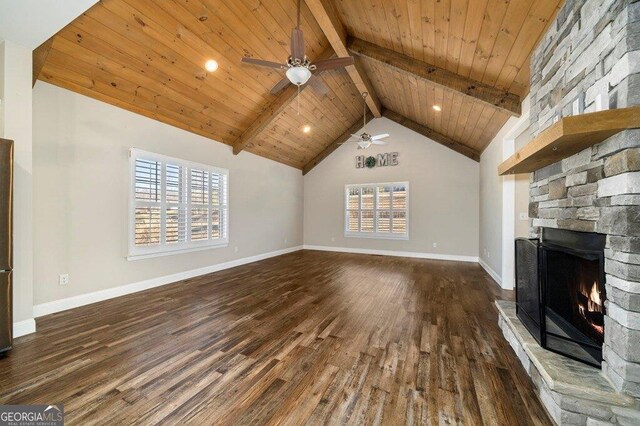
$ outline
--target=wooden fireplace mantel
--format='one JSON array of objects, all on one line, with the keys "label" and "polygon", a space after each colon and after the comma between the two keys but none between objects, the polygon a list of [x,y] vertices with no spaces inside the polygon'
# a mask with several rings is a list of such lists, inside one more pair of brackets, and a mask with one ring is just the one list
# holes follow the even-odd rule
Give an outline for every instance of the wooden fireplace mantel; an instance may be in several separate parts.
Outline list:
[{"label": "wooden fireplace mantel", "polygon": [[631,107],[629,108],[617,109],[602,111],[563,118],[542,132],[533,140],[501,164],[498,168],[499,175],[522,173],[529,173],[568,157],[600,142],[624,130],[636,128],[640,128],[640,107]]}]

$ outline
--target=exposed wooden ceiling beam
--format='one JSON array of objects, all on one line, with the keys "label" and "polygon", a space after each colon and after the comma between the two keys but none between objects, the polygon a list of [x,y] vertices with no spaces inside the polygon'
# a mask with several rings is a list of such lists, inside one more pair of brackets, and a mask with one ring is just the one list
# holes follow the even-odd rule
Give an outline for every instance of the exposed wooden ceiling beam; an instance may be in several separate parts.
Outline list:
[{"label": "exposed wooden ceiling beam", "polygon": [[[350,56],[349,52],[346,45],[347,39],[347,33],[339,17],[331,0],[305,0],[308,7],[338,56],[343,57]],[[368,96],[366,102],[374,117],[380,117],[382,113],[382,107],[373,87],[362,67],[357,63],[352,66],[346,67],[347,73],[353,81],[360,93],[367,92]]]},{"label": "exposed wooden ceiling beam", "polygon": [[[290,104],[294,100],[298,94],[298,89],[295,85],[290,84],[278,94],[275,100],[270,104],[267,107],[238,138],[233,144],[233,153],[237,155],[248,146],[252,143],[252,141],[276,119]],[[321,60],[330,58],[334,55],[333,48],[328,48],[315,60]],[[300,86],[300,93],[306,89],[308,85]],[[316,73],[317,77],[321,75],[322,71]]]},{"label": "exposed wooden ceiling beam", "polygon": [[33,50],[32,55],[32,88],[38,79],[43,68],[50,51],[53,44],[54,37],[52,37]]},{"label": "exposed wooden ceiling beam", "polygon": [[[305,175],[316,166],[326,158],[333,152],[343,143],[350,139],[352,136],[354,134],[363,127],[363,123],[362,119],[358,119],[350,128],[346,130],[343,134],[330,144],[320,153],[314,158],[305,165],[302,170],[304,176]],[[367,113],[367,121],[372,118],[370,113]]]},{"label": "exposed wooden ceiling beam", "polygon": [[426,137],[478,162],[480,159],[480,153],[474,149],[465,145],[427,127],[415,122],[408,118],[396,112],[386,109],[383,112],[383,116]]},{"label": "exposed wooden ceiling beam", "polygon": [[351,53],[377,62],[405,74],[409,74],[434,84],[441,86],[446,89],[461,93],[480,101],[491,105],[512,115],[521,116],[521,98],[517,95],[454,73],[445,69],[420,61],[399,53],[353,37],[348,43],[348,48]]}]

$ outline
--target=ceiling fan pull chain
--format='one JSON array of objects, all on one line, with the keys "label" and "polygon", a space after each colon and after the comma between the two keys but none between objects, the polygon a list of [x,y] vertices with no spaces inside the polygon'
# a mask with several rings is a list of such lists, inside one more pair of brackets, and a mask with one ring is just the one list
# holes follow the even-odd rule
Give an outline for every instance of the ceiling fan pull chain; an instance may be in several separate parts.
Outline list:
[{"label": "ceiling fan pull chain", "polygon": [[297,114],[300,115],[300,85],[297,85]]}]

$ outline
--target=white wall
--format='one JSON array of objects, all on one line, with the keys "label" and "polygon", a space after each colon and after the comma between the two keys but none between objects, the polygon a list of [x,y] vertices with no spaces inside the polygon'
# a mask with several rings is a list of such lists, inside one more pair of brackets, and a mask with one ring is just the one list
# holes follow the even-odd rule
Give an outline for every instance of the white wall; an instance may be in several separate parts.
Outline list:
[{"label": "white wall", "polygon": [[480,167],[480,207],[479,256],[484,265],[495,278],[501,274],[502,262],[502,215],[503,179],[497,173],[498,165],[502,162],[503,154],[502,143],[504,134],[502,130],[484,151],[481,156]]},{"label": "white wall", "polygon": [[96,2],[92,0],[0,0],[0,137],[14,140],[14,194],[13,249],[14,253],[13,272],[13,332],[16,337],[35,331],[35,322],[33,318],[33,245],[32,196],[33,192],[32,167],[32,50],[45,41]]},{"label": "white wall", "polygon": [[33,289],[32,186],[32,99],[31,95],[32,55],[31,50],[9,41],[0,42],[0,137],[14,140],[14,187],[13,210],[13,307],[14,335],[20,335],[32,332],[35,328],[35,323],[32,318]]},{"label": "white wall", "polygon": [[[515,238],[526,238],[529,234],[529,221],[528,216],[529,196],[530,174],[527,173],[523,174],[517,174],[515,177],[515,225]],[[516,138],[515,143],[515,150],[518,151],[532,140],[532,137],[529,126],[523,133]],[[520,214],[524,214],[527,219],[522,219]]]},{"label": "white wall", "polygon": [[[303,180],[299,170],[247,153],[234,156],[230,147],[109,105],[39,81],[33,91],[34,151],[34,302],[39,304],[226,262],[302,244]],[[230,169],[230,243],[228,247],[143,260],[127,261],[128,190],[129,186],[128,151],[131,147]],[[70,285],[58,286],[58,275],[70,273]]]},{"label": "white wall", "polygon": [[97,2],[96,0],[0,0],[0,39],[11,41],[33,50]]},{"label": "white wall", "polygon": [[[355,145],[343,145],[305,176],[304,235],[304,245],[357,249],[436,254],[434,255],[478,257],[479,164],[388,119],[382,117],[367,124],[366,128],[371,134],[390,133],[389,145],[371,147],[366,150],[357,150]],[[345,238],[344,233],[344,184],[396,182],[397,181],[410,181],[409,241]],[[379,167],[372,169],[355,169],[355,155],[374,155],[385,152],[399,152],[399,165],[394,167]]]},{"label": "white wall", "polygon": [[[511,117],[500,130],[481,155],[480,168],[480,220],[479,241],[480,263],[495,280],[505,288],[510,289],[513,284],[513,279],[503,280],[501,276],[505,273],[511,275],[513,271],[513,262],[504,262],[503,257],[512,258],[514,241],[518,226],[519,216],[523,204],[517,205],[517,191],[528,190],[528,183],[524,187],[522,181],[518,187],[518,181],[513,175],[504,177],[498,176],[498,166],[516,150],[516,141],[522,143],[527,138],[517,139],[521,134],[526,131],[529,125],[529,116],[530,100],[527,96],[522,103],[522,117]],[[503,220],[507,211],[509,212],[507,221]],[[504,230],[508,227],[508,233]]]}]

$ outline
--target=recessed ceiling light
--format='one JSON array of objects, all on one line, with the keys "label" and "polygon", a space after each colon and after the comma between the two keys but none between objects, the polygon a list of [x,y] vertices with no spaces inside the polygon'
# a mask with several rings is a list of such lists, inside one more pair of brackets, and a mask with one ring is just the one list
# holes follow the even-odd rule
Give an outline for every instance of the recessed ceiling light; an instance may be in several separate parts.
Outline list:
[{"label": "recessed ceiling light", "polygon": [[302,129],[303,132],[305,133],[309,133],[311,129],[312,128],[308,125],[305,125]]},{"label": "recessed ceiling light", "polygon": [[433,109],[436,111],[440,112],[442,110],[441,106],[437,105],[433,105]]},{"label": "recessed ceiling light", "polygon": [[208,60],[205,64],[205,69],[209,72],[215,72],[218,68],[218,62],[212,59],[210,60]]}]

